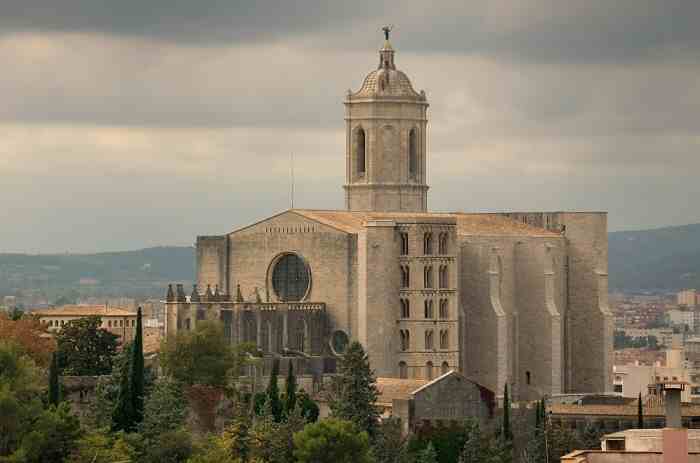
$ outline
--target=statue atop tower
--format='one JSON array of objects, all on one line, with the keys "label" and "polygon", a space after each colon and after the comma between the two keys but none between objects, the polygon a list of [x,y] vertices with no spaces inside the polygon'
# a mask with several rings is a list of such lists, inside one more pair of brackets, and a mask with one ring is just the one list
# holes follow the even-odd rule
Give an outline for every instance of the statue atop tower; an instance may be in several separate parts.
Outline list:
[{"label": "statue atop tower", "polygon": [[360,89],[356,92],[349,91],[345,101],[346,111],[346,206],[347,210],[370,211],[397,211],[418,212],[427,211],[427,194],[428,188],[426,174],[427,163],[426,142],[427,114],[428,103],[424,92],[416,92],[406,74],[395,67],[395,52],[388,38],[393,27],[384,26],[382,30],[386,39],[379,53],[379,66],[366,76]]}]

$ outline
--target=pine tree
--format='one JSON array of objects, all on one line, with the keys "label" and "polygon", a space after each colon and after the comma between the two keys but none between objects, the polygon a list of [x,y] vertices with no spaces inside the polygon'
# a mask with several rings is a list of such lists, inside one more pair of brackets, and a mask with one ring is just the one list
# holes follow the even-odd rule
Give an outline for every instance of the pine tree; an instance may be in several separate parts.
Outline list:
[{"label": "pine tree", "polygon": [[483,461],[483,457],[484,451],[482,443],[482,437],[479,422],[474,419],[470,419],[465,424],[465,442],[459,457],[458,463],[479,463]]},{"label": "pine tree", "polygon": [[640,392],[638,397],[637,412],[637,422],[638,420],[637,427],[639,429],[643,429],[644,427],[643,408],[641,392]]},{"label": "pine tree", "polygon": [[269,379],[269,383],[266,391],[267,399],[269,403],[272,414],[276,422],[278,422],[282,420],[283,405],[279,395],[278,379],[279,373],[279,359],[275,358],[273,361],[272,371]]},{"label": "pine tree", "polygon": [[296,395],[296,391],[297,387],[296,380],[293,369],[293,362],[290,361],[289,364],[287,377],[285,387],[285,415],[291,415],[295,408],[297,399]]},{"label": "pine tree", "polygon": [[416,459],[416,463],[437,463],[438,461],[437,457],[437,453],[434,446],[432,442],[429,442],[427,447],[421,451],[418,455]]},{"label": "pine tree", "polygon": [[370,368],[368,358],[361,344],[355,341],[349,347],[339,362],[338,375],[333,378],[329,403],[332,417],[353,421],[362,431],[367,431],[371,439],[375,438],[379,415],[375,404],[378,394],[374,373]]},{"label": "pine tree", "polygon": [[137,312],[136,331],[132,348],[132,355],[130,377],[130,393],[132,402],[133,418],[134,425],[143,421],[144,397],[144,367],[143,344],[142,317],[142,311],[140,306]]},{"label": "pine tree", "polygon": [[512,441],[513,436],[512,433],[510,418],[510,409],[511,405],[508,390],[508,385],[506,382],[504,389],[503,417],[503,421],[502,434],[503,438],[508,441]]},{"label": "pine tree", "polygon": [[60,401],[60,387],[58,369],[58,365],[57,356],[55,351],[52,356],[49,372],[49,404],[52,405],[57,406]]}]

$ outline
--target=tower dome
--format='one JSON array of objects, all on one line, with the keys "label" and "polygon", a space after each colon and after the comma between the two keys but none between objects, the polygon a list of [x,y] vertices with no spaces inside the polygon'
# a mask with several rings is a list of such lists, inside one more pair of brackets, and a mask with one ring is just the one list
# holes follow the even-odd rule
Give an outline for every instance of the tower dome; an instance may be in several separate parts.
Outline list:
[{"label": "tower dome", "polygon": [[395,52],[389,41],[389,27],[384,27],[385,41],[379,52],[379,66],[366,76],[358,92],[348,91],[345,102],[346,110],[346,206],[348,210],[371,211],[397,211],[418,212],[427,210],[427,190],[426,176],[427,160],[426,152],[427,104],[425,92],[416,92],[406,74],[396,68],[394,58]]},{"label": "tower dome", "polygon": [[380,60],[378,68],[372,71],[366,76],[360,89],[356,92],[349,95],[350,98],[378,98],[385,97],[419,99],[425,99],[425,94],[416,92],[413,87],[408,77],[404,72],[397,70],[394,61],[394,50],[387,39],[384,45],[380,52]]}]

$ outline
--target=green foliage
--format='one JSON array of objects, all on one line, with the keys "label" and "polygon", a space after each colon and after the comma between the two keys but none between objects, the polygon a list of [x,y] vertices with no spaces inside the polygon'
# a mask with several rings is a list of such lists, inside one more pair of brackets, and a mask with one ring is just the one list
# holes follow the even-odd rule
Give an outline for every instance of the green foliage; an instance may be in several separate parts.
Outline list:
[{"label": "green foliage", "polygon": [[378,394],[375,375],[370,367],[368,358],[361,344],[355,341],[348,348],[345,354],[340,360],[338,368],[338,375],[334,377],[331,385],[329,403],[332,417],[353,421],[361,430],[366,431],[373,439],[378,424],[379,414],[375,404]]},{"label": "green foliage", "polygon": [[504,387],[503,419],[502,428],[502,435],[504,439],[508,441],[512,441],[513,437],[511,426],[510,416],[511,410],[511,406],[507,382]]},{"label": "green foliage", "polygon": [[313,423],[317,421],[320,413],[320,409],[316,403],[304,389],[301,389],[297,395],[297,404],[301,410],[301,414],[307,423]]},{"label": "green foliage", "polygon": [[145,460],[149,463],[178,463],[185,462],[193,455],[193,444],[191,435],[182,429],[175,431],[169,431],[160,435],[156,441],[148,445]]},{"label": "green foliage", "polygon": [[457,461],[466,439],[466,428],[463,424],[454,423],[447,426],[427,426],[420,429],[410,438],[408,445],[408,450],[411,455],[418,456],[431,442],[437,453],[437,458],[440,463],[451,463]]},{"label": "green foliage", "polygon": [[129,367],[129,362],[131,355],[129,346],[123,349],[114,357],[112,374],[108,376],[103,376],[98,379],[95,391],[95,400],[90,402],[89,414],[90,424],[96,428],[111,427],[116,405],[120,390],[120,383],[123,379],[123,374]]},{"label": "green foliage", "polygon": [[252,423],[247,415],[237,415],[234,419],[224,430],[221,437],[220,446],[226,449],[228,455],[232,457],[239,458],[243,461],[247,461],[248,456],[250,452],[250,438],[249,433]]},{"label": "green foliage", "polygon": [[76,446],[67,460],[67,463],[109,463],[117,462],[136,461],[137,455],[135,448],[131,444],[125,437],[123,433],[110,434],[102,430],[98,430],[85,435],[76,442]]},{"label": "green foliage", "polygon": [[180,332],[175,336],[167,339],[161,346],[161,362],[166,373],[172,376],[177,380],[188,385],[199,384],[213,386],[226,386],[228,372],[237,365],[237,356],[224,335],[222,323],[215,321],[199,321],[193,331],[186,331]]},{"label": "green foliage", "polygon": [[24,436],[31,430],[34,423],[44,410],[40,399],[41,389],[41,372],[32,359],[16,344],[0,340],[0,457],[10,455],[18,449]]},{"label": "green foliage", "polygon": [[143,344],[142,311],[140,306],[137,311],[136,330],[131,352],[132,353],[130,369],[130,373],[129,390],[133,413],[132,419],[135,425],[143,421],[144,405],[144,367]]},{"label": "green foliage", "polygon": [[244,461],[237,457],[233,457],[225,445],[224,438],[213,436],[209,436],[209,437],[199,442],[195,447],[193,455],[187,460],[187,463],[240,463]]},{"label": "green foliage", "polygon": [[404,463],[407,459],[407,439],[403,436],[400,419],[396,418],[384,419],[378,429],[378,431],[372,449],[372,455],[377,463]]},{"label": "green foliage", "polygon": [[614,333],[614,349],[635,348],[646,348],[655,350],[659,349],[658,339],[654,336],[650,336],[634,337],[626,336],[624,331],[616,330]]},{"label": "green foliage", "polygon": [[49,391],[48,400],[51,405],[57,406],[60,400],[60,384],[59,379],[57,357],[55,353],[52,355],[52,359],[49,371]]},{"label": "green foliage", "polygon": [[157,379],[150,393],[146,399],[144,409],[144,419],[138,428],[145,439],[153,439],[157,436],[163,433],[177,430],[183,426],[187,417],[188,410],[184,392],[183,393],[182,385],[170,377],[165,376]]},{"label": "green foliage", "polygon": [[474,420],[467,420],[465,423],[465,437],[463,446],[457,463],[482,463],[484,456],[487,452],[485,448],[484,441],[478,421]]},{"label": "green foliage", "polygon": [[285,384],[284,405],[284,411],[287,416],[292,413],[296,406],[297,396],[297,390],[296,377],[293,370],[293,362],[289,361],[287,376]]},{"label": "green foliage", "polygon": [[117,351],[118,340],[117,336],[101,328],[101,318],[97,316],[91,316],[71,321],[57,333],[57,344],[60,370],[66,375],[93,376],[110,374],[112,370],[112,360]]},{"label": "green foliage", "polygon": [[419,452],[416,459],[416,463],[437,463],[438,461],[437,457],[437,453],[434,446],[433,446],[432,442],[429,442],[426,448]]},{"label": "green foliage", "polygon": [[64,402],[57,407],[42,411],[32,424],[31,428],[23,435],[20,446],[10,457],[10,461],[26,463],[61,462],[67,458],[75,447],[76,441],[81,437],[81,430],[78,418],[72,415],[68,404]]},{"label": "green foliage", "polygon": [[269,378],[269,383],[266,392],[267,397],[266,399],[271,409],[272,415],[277,422],[281,421],[284,409],[283,408],[283,404],[280,398],[278,385],[279,365],[279,359],[275,358],[273,361],[272,371]]},{"label": "green foliage", "polygon": [[638,397],[637,408],[637,429],[643,429],[644,427],[643,406],[641,392],[640,392]]},{"label": "green foliage", "polygon": [[584,429],[580,434],[579,439],[580,445],[577,449],[586,450],[600,450],[601,446],[601,439],[603,432],[600,427],[594,425],[592,422],[588,421]]},{"label": "green foliage", "polygon": [[123,431],[130,432],[135,431],[136,428],[134,405],[131,392],[131,363],[133,344],[130,344],[127,348],[127,353],[125,357],[125,362],[119,372],[119,386],[112,418],[111,426],[113,431]]},{"label": "green foliage", "polygon": [[356,424],[350,421],[333,418],[329,418],[306,426],[303,430],[294,435],[295,450],[294,455],[299,463],[371,463],[368,434],[360,429]]}]

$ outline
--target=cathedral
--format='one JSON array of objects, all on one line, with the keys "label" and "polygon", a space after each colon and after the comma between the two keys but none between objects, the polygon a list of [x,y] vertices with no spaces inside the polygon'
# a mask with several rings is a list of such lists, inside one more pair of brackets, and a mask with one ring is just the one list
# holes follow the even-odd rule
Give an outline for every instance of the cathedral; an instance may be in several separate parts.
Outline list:
[{"label": "cathedral", "polygon": [[346,153],[345,210],[291,209],[221,236],[198,236],[196,246],[197,285],[187,294],[181,285],[169,288],[166,300],[166,333],[192,329],[200,319],[220,319],[231,342],[254,342],[266,356],[301,355],[321,362],[342,354],[349,342],[356,340],[363,344],[378,377],[431,379],[453,369],[500,395],[507,383],[516,400],[538,399],[546,394],[609,392],[612,385],[612,315],[607,304],[607,215],[603,212],[508,212],[504,213],[432,212],[428,211],[427,144],[428,101],[424,91],[417,92],[406,74],[397,68],[394,49],[387,38],[379,52],[378,66],[366,76],[359,90],[345,95]]}]

